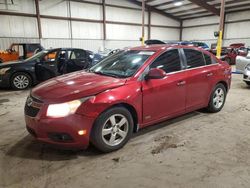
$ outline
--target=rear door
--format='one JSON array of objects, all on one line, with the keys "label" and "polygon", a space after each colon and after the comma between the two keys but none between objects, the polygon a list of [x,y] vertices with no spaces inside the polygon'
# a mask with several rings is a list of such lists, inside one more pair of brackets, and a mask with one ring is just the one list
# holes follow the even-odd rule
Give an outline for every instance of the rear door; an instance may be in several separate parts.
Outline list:
[{"label": "rear door", "polygon": [[158,120],[162,118],[171,116],[175,114],[185,112],[186,84],[185,86],[186,80],[186,72],[181,70],[183,67],[181,61],[178,49],[174,49],[166,52],[159,56],[149,67],[149,69],[156,68],[163,69],[166,73],[166,77],[162,79],[156,79],[146,80],[142,81],[143,103],[143,120],[145,124],[151,121]]},{"label": "rear door", "polygon": [[183,49],[184,54],[183,52],[184,57],[186,60],[187,77],[186,81],[187,85],[186,104],[186,109],[187,111],[191,111],[204,106],[210,93],[211,87],[210,76],[211,78],[212,74],[206,66],[206,64],[203,53],[200,51],[192,49]]},{"label": "rear door", "polygon": [[89,67],[90,61],[89,57],[85,50],[78,49],[68,50],[68,55],[69,57],[67,63],[67,73],[68,73],[85,69]]}]

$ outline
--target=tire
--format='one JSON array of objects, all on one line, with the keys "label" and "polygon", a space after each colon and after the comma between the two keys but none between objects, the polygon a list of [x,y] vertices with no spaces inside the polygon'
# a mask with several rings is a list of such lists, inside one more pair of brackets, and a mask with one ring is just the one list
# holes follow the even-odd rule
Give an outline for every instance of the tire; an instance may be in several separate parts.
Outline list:
[{"label": "tire", "polygon": [[11,81],[11,87],[16,90],[24,90],[28,88],[32,85],[32,80],[29,74],[22,72],[17,72],[16,74],[15,72],[11,78],[10,83]]},{"label": "tire", "polygon": [[225,103],[227,92],[225,86],[222,84],[220,83],[216,85],[210,97],[210,99],[207,109],[210,112],[215,113],[221,111],[221,110],[223,107]]},{"label": "tire", "polygon": [[[92,129],[91,133],[91,137],[90,139],[92,144],[99,150],[106,153],[111,152],[117,150],[121,148],[127,143],[131,136],[132,135],[134,122],[130,112],[125,108],[121,107],[114,107],[102,113],[96,120]],[[120,124],[121,122],[120,127],[119,126],[119,122]]]},{"label": "tire", "polygon": [[249,87],[250,85],[250,81],[245,81],[245,82]]}]

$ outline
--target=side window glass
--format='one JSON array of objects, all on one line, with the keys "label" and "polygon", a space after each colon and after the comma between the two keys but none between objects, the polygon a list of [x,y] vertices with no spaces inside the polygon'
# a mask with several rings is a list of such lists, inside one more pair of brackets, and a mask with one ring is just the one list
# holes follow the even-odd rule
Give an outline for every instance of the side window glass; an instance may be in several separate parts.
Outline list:
[{"label": "side window glass", "polygon": [[179,71],[181,70],[181,64],[178,50],[177,49],[173,49],[175,50],[168,51],[161,55],[150,65],[150,69],[153,68],[158,68],[163,70],[167,73],[169,73]]},{"label": "side window glass", "polygon": [[206,65],[211,65],[212,63],[211,56],[206,54],[204,54],[204,58],[205,58]]},{"label": "side window glass", "polygon": [[45,55],[43,59],[45,62],[50,62],[55,61],[57,52],[56,51],[52,51],[54,52],[51,52]]},{"label": "side window glass", "polygon": [[186,57],[188,69],[192,68],[201,67],[199,66],[204,66],[205,64],[205,63],[202,52],[196,50],[190,49],[184,49],[184,52]]},{"label": "side window glass", "polygon": [[86,54],[85,51],[81,50],[75,50],[73,51],[72,52],[70,58],[70,59],[74,60],[75,59],[85,59],[86,58]]}]

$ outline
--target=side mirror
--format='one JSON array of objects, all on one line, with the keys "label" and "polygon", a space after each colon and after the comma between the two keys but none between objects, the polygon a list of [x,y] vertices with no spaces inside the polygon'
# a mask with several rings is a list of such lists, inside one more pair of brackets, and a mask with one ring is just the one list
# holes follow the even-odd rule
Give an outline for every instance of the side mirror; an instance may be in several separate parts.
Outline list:
[{"label": "side mirror", "polygon": [[165,71],[161,70],[163,69],[154,68],[152,69],[151,69],[145,77],[145,80],[154,79],[161,79],[165,77],[166,75]]}]

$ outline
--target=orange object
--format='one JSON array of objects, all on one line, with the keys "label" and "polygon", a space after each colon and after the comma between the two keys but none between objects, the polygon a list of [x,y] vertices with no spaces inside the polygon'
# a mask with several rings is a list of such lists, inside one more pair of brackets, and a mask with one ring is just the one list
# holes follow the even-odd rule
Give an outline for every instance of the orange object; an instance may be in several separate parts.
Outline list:
[{"label": "orange object", "polygon": [[32,56],[36,53],[44,49],[43,48],[39,43],[13,43],[9,48],[9,49],[2,51],[0,49],[0,63],[2,63],[10,61],[14,61],[19,60],[26,59]]}]

